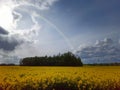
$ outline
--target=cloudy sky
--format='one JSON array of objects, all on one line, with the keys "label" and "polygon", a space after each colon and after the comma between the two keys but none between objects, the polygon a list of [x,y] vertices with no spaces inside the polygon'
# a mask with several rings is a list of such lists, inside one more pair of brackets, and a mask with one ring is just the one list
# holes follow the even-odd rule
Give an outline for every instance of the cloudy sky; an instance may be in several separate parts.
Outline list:
[{"label": "cloudy sky", "polygon": [[31,56],[40,56],[58,54],[59,52],[63,53],[64,52],[71,51],[75,53],[82,58],[82,59],[84,63],[109,62],[120,62],[120,34],[120,9],[119,11],[120,5],[120,1],[118,0],[0,0],[0,63],[18,63],[20,57],[21,58]]}]

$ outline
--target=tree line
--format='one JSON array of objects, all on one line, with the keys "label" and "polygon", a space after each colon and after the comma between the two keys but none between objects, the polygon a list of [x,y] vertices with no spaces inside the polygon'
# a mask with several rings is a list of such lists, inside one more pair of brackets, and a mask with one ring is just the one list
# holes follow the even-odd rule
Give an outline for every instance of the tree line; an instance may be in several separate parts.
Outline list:
[{"label": "tree line", "polygon": [[120,63],[116,62],[114,63],[97,63],[89,64],[85,64],[83,65],[94,66],[120,66]]},{"label": "tree line", "polygon": [[83,63],[82,63],[80,58],[78,58],[73,54],[70,52],[66,52],[68,53],[60,54],[52,56],[36,57],[38,56],[32,57],[27,57],[20,60],[20,65],[23,66],[83,66]]},{"label": "tree line", "polygon": [[13,63],[5,64],[7,63],[1,63],[0,66],[15,66],[15,64]]}]

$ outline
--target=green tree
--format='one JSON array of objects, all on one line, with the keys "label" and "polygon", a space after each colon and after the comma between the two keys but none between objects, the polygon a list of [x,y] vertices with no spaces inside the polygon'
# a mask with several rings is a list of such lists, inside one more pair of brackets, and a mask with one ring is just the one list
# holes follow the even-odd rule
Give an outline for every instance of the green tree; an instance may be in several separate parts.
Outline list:
[{"label": "green tree", "polygon": [[40,57],[34,56],[36,57],[30,57],[24,58],[21,60],[20,61],[20,65],[25,66],[82,66],[83,65],[80,58],[78,58],[73,54],[70,52],[66,52],[68,53],[61,54],[55,55],[57,56],[54,55],[53,57],[49,56],[50,57],[46,56],[44,57]]}]

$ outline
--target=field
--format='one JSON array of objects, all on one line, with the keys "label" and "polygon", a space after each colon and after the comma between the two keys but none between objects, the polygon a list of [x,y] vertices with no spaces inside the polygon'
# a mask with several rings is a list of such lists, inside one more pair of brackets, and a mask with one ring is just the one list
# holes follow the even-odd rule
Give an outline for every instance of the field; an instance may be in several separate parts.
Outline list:
[{"label": "field", "polygon": [[74,67],[33,67],[7,66],[1,66],[0,69],[0,90],[120,90],[120,66],[92,66]]}]

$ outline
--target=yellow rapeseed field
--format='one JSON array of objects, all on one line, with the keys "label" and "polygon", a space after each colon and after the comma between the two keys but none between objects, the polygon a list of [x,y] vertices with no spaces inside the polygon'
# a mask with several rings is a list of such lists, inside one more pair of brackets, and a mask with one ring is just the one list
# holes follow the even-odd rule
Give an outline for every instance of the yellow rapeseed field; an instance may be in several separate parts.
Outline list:
[{"label": "yellow rapeseed field", "polygon": [[1,66],[0,69],[0,90],[120,90],[120,66],[92,66],[74,67],[36,67],[12,66]]}]

